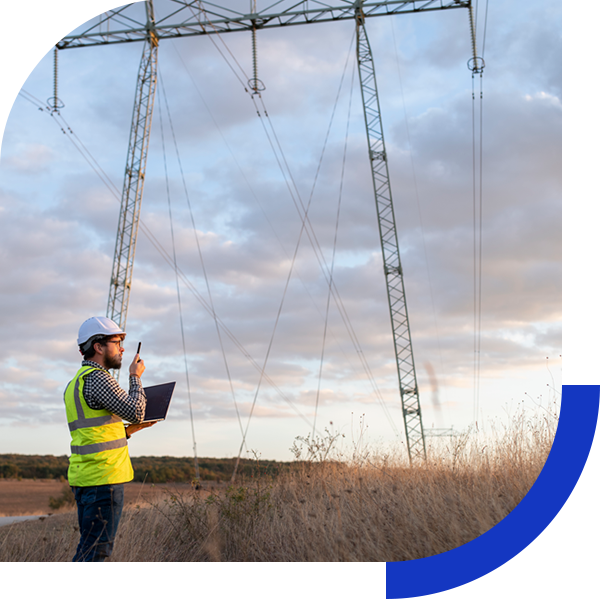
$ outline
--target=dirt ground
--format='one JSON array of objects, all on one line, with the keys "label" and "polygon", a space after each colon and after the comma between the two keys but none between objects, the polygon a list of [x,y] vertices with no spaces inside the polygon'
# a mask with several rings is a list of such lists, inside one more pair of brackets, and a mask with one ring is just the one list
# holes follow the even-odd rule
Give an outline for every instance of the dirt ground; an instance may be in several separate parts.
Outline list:
[{"label": "dirt ground", "polygon": [[[58,510],[52,510],[49,506],[49,497],[60,497],[67,484],[56,480],[32,480],[0,479],[0,516],[43,515],[74,510],[74,506],[63,507]],[[167,492],[184,493],[190,490],[190,485],[182,483],[160,484],[156,485],[132,482],[125,485],[125,502],[129,505],[145,505],[162,501],[169,497]],[[211,487],[207,486],[205,490],[209,491]]]}]

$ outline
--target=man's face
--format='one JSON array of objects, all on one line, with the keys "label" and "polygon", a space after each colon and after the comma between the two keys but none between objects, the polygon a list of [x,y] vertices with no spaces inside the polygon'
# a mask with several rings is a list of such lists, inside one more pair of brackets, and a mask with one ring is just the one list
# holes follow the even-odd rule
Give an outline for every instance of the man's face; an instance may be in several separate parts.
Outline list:
[{"label": "man's face", "polygon": [[123,338],[119,336],[115,336],[105,342],[103,346],[104,364],[107,369],[120,369],[122,364],[122,356],[124,352],[122,345]]}]

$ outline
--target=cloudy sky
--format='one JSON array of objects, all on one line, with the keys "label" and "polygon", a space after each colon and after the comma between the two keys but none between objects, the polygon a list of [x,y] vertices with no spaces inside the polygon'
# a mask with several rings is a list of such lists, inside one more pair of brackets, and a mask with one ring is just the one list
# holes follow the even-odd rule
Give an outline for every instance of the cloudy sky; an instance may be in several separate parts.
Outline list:
[{"label": "cloudy sky", "polygon": [[[403,424],[353,41],[352,21],[260,31],[258,35],[258,75],[267,88],[254,102],[242,84],[252,72],[251,38],[245,33],[160,42],[159,73],[137,251],[127,325],[126,361],[142,340],[146,385],[176,379],[177,389],[168,421],[133,438],[131,455],[192,455],[190,401],[199,456],[236,456],[247,426],[246,447],[270,459],[290,459],[293,438],[310,434],[316,410],[316,428],[342,432],[350,448],[364,421],[373,447],[403,449]],[[368,19],[367,29],[375,60],[424,425],[464,430],[473,423],[476,404],[480,427],[505,418],[523,402],[529,410],[552,397],[561,384],[561,145],[562,101],[560,2],[501,0],[491,3],[483,48],[484,2],[478,8],[478,38],[486,63],[483,81],[483,209],[479,394],[475,389],[473,154],[473,110],[468,15],[465,9]],[[2,142],[0,169],[1,323],[5,343],[0,346],[0,452],[68,454],[62,391],[80,363],[75,341],[80,323],[91,315],[105,315],[136,78],[142,47],[139,43],[65,50],[59,53],[58,95],[64,104],[59,119],[38,107],[53,95],[53,45],[78,24],[61,19],[30,67],[22,66],[23,94],[15,88]],[[176,275],[144,232],[148,230],[172,257],[172,225],[177,262],[187,281],[179,280],[181,307],[179,312]],[[328,283],[320,266],[332,264],[340,301],[328,300]],[[303,228],[294,200],[308,204],[312,244]],[[91,155],[117,189],[107,186],[76,148]],[[117,5],[99,1],[97,13]],[[220,329],[208,309],[211,297]],[[340,317],[340,306],[347,313],[351,327]],[[154,3],[160,16],[168,3]],[[269,116],[256,116],[263,103]],[[285,158],[291,177],[279,167]]]}]

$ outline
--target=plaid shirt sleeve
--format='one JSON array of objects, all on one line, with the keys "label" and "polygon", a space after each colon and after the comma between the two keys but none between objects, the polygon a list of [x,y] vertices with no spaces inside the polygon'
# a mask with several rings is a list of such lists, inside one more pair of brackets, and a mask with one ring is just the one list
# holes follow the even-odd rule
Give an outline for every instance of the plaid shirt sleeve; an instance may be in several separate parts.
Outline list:
[{"label": "plaid shirt sleeve", "polygon": [[93,409],[105,409],[131,423],[141,423],[144,418],[146,406],[146,397],[139,377],[129,375],[129,393],[122,389],[112,375],[96,363],[89,360],[84,360],[81,366],[91,366],[102,369],[93,371],[85,377],[83,392],[84,398],[89,407]]}]

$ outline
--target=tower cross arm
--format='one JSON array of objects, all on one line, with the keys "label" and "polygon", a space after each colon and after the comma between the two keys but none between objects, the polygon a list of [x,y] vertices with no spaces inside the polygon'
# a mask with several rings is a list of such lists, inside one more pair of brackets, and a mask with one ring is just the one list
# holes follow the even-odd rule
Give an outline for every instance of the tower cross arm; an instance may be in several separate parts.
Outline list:
[{"label": "tower cross arm", "polygon": [[[157,15],[154,31],[157,39],[165,39],[258,29],[355,19],[356,9],[362,9],[363,17],[370,17],[469,7],[469,0],[383,0],[365,1],[361,0],[328,2],[313,0],[281,0],[260,11],[244,14],[227,7],[204,1],[171,0],[166,6],[170,9],[163,15]],[[56,46],[60,49],[143,41],[148,37],[147,25],[138,17],[139,7],[134,3],[105,13],[94,22],[87,23],[81,30],[63,38]]]}]

